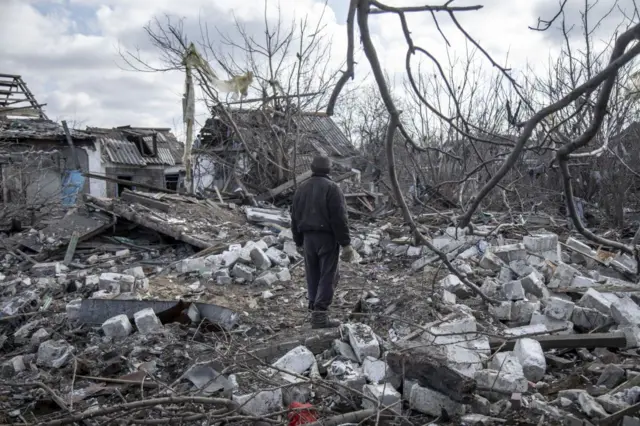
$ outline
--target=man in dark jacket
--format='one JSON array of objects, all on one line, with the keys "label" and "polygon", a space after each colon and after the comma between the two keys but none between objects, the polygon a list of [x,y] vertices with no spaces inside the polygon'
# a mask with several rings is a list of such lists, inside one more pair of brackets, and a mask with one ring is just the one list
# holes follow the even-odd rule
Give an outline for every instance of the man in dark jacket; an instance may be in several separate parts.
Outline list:
[{"label": "man in dark jacket", "polygon": [[342,260],[351,261],[355,255],[350,243],[350,236],[344,195],[339,187],[329,176],[331,169],[331,160],[327,157],[320,156],[314,158],[311,165],[312,177],[298,188],[294,196],[292,210],[292,233],[297,247],[304,249],[305,269],[308,291],[309,309],[312,313],[311,323],[313,328],[325,328],[338,326],[340,322],[329,319],[327,311],[332,302],[335,287],[339,278],[338,263],[340,256],[340,247],[343,247]]}]

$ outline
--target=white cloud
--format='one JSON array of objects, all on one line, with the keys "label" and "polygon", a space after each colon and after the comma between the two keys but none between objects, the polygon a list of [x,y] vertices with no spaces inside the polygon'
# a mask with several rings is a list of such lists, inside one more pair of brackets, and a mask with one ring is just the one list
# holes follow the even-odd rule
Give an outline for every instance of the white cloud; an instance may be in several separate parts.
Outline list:
[{"label": "white cloud", "polygon": [[[156,16],[161,18],[166,14],[184,19],[185,30],[191,37],[198,38],[202,23],[218,27],[224,32],[232,34],[234,17],[257,37],[262,35],[265,10],[263,0],[92,0],[0,0],[0,73],[21,74],[40,102],[47,103],[46,111],[51,118],[75,120],[94,126],[114,126],[128,124],[144,126],[174,126],[181,133],[181,102],[183,75],[178,71],[163,73],[138,73],[122,69],[124,63],[118,55],[118,46],[125,49],[141,48],[141,55],[155,63],[159,62],[158,52],[153,48],[142,27]],[[540,65],[561,40],[556,33],[541,33],[528,30],[527,25],[534,25],[539,14],[552,15],[557,7],[557,0],[504,1],[499,0],[456,0],[455,5],[486,4],[486,8],[476,12],[467,12],[456,15],[464,28],[502,64],[509,54],[509,66],[522,71],[528,62]],[[396,15],[382,14],[370,18],[372,35],[385,70],[392,75],[404,71],[406,44]],[[311,22],[320,17],[324,0],[281,0],[269,2],[266,14],[272,23],[280,17],[285,24],[310,16]],[[429,50],[441,60],[446,61],[445,45],[429,14],[413,13],[408,15],[413,41]],[[331,59],[334,69],[343,61],[346,50],[345,7],[331,0],[338,15],[331,9],[326,11],[323,20],[326,33],[334,38]],[[446,14],[440,13],[437,17],[456,54],[464,54],[464,37],[452,24]],[[368,63],[360,56],[355,73],[361,78],[369,72]],[[424,4],[425,0],[387,0],[390,5]],[[610,31],[617,18],[610,18],[604,32]],[[207,113],[200,109],[199,119],[203,121]],[[578,9],[571,9],[573,20],[578,13]],[[583,1],[569,0],[571,7]]]}]

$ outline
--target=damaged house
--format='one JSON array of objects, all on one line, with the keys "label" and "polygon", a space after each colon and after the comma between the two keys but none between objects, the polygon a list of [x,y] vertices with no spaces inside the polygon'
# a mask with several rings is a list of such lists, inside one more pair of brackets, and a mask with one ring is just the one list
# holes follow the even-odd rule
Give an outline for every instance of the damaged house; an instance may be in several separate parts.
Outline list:
[{"label": "damaged house", "polygon": [[207,120],[194,144],[193,151],[193,170],[195,191],[206,193],[217,187],[220,191],[234,192],[238,186],[246,186],[249,191],[272,198],[292,187],[293,178],[297,176],[297,183],[309,177],[310,162],[315,155],[325,155],[333,159],[337,176],[346,173],[353,175],[354,160],[359,156],[344,134],[327,114],[301,112],[288,114],[277,110],[257,109],[253,110],[217,110],[214,116]]},{"label": "damaged house", "polygon": [[171,132],[169,128],[148,128],[124,126],[110,129],[104,128],[90,127],[86,128],[95,138],[96,151],[94,155],[94,165],[91,169],[91,173],[108,176],[109,180],[90,179],[96,183],[90,194],[96,196],[116,197],[120,195],[125,188],[135,186],[126,184],[122,181],[142,184],[140,189],[157,188],[176,190],[181,186],[184,167],[182,165],[183,146]]}]

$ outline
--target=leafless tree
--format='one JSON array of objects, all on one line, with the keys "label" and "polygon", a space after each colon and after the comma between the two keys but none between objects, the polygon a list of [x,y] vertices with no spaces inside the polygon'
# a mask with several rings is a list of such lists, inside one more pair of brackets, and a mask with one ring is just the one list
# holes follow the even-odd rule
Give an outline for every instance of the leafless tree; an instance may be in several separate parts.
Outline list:
[{"label": "leafless tree", "polygon": [[[442,252],[437,251],[418,229],[399,186],[394,158],[394,145],[397,130],[408,140],[412,138],[400,118],[400,113],[387,85],[369,29],[369,22],[375,14],[388,13],[397,16],[407,44],[406,61],[406,71],[410,84],[416,95],[429,111],[451,126],[471,143],[476,142],[493,143],[484,131],[467,122],[462,113],[449,118],[426,98],[416,83],[412,66],[412,58],[418,55],[424,55],[434,61],[438,76],[446,85],[448,94],[459,104],[459,100],[443,68],[428,50],[415,44],[406,19],[407,13],[431,13],[436,26],[440,15],[446,15],[470,43],[478,49],[490,64],[498,68],[510,83],[522,106],[522,119],[512,121],[517,131],[513,141],[498,142],[509,147],[509,153],[500,161],[501,165],[480,188],[456,220],[456,226],[469,228],[473,215],[483,201],[501,182],[517,163],[522,154],[542,130],[553,134],[556,127],[551,118],[587,95],[594,94],[593,113],[583,131],[573,136],[555,151],[555,159],[561,170],[569,212],[578,231],[589,239],[628,253],[636,253],[634,247],[600,237],[585,228],[578,218],[573,200],[572,180],[568,165],[571,158],[578,150],[587,146],[600,129],[605,117],[610,97],[620,69],[631,63],[640,52],[640,44],[636,43],[640,35],[640,24],[635,24],[615,38],[606,66],[573,87],[563,90],[558,99],[540,108],[527,99],[508,70],[498,64],[460,24],[456,17],[459,13],[469,13],[480,9],[482,5],[456,7],[448,3],[438,6],[392,7],[375,0],[351,0],[347,22],[347,37],[349,45],[347,60],[347,68],[335,89],[332,101],[334,101],[348,80],[354,76],[355,66],[353,57],[356,24],[359,31],[364,53],[374,75],[381,97],[390,116],[385,142],[390,178],[396,199],[399,203],[406,220],[418,241],[436,252],[449,269],[486,300],[491,300],[462,274],[453,267]],[[326,112],[331,113],[336,102],[330,102]],[[414,141],[410,141],[412,145],[418,146]]]}]

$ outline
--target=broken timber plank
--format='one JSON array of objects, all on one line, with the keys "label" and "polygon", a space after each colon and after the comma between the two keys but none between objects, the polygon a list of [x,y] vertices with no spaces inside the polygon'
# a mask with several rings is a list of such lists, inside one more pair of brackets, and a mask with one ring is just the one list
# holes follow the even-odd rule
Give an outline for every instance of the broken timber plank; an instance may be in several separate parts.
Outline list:
[{"label": "broken timber plank", "polygon": [[127,190],[125,190],[120,197],[122,200],[143,205],[160,211],[167,212],[171,209],[171,205],[151,198],[139,195]]},{"label": "broken timber plank", "polygon": [[629,286],[607,285],[598,285],[600,286],[586,287],[566,287],[553,289],[554,292],[561,293],[586,293],[590,288],[595,290],[599,292],[603,292],[607,293],[612,292],[636,292],[640,291],[640,286]]},{"label": "broken timber plank", "polygon": [[67,266],[71,263],[72,260],[76,250],[80,235],[78,231],[74,231],[70,239],[64,259],[63,264]]},{"label": "broken timber plank", "polygon": [[313,172],[308,171],[296,176],[295,180],[292,179],[279,186],[259,195],[256,199],[259,201],[264,201],[268,199],[274,198],[289,189],[293,187],[296,183],[298,184],[305,181],[311,177]]},{"label": "broken timber plank", "polygon": [[[599,333],[568,335],[542,335],[528,337],[541,343],[542,350],[572,348],[585,348],[589,349],[596,348],[625,348],[627,345],[627,340],[624,332],[620,331],[606,333]],[[513,349],[517,338],[510,340],[495,338],[490,338],[490,344],[492,349],[509,350]]]}]

